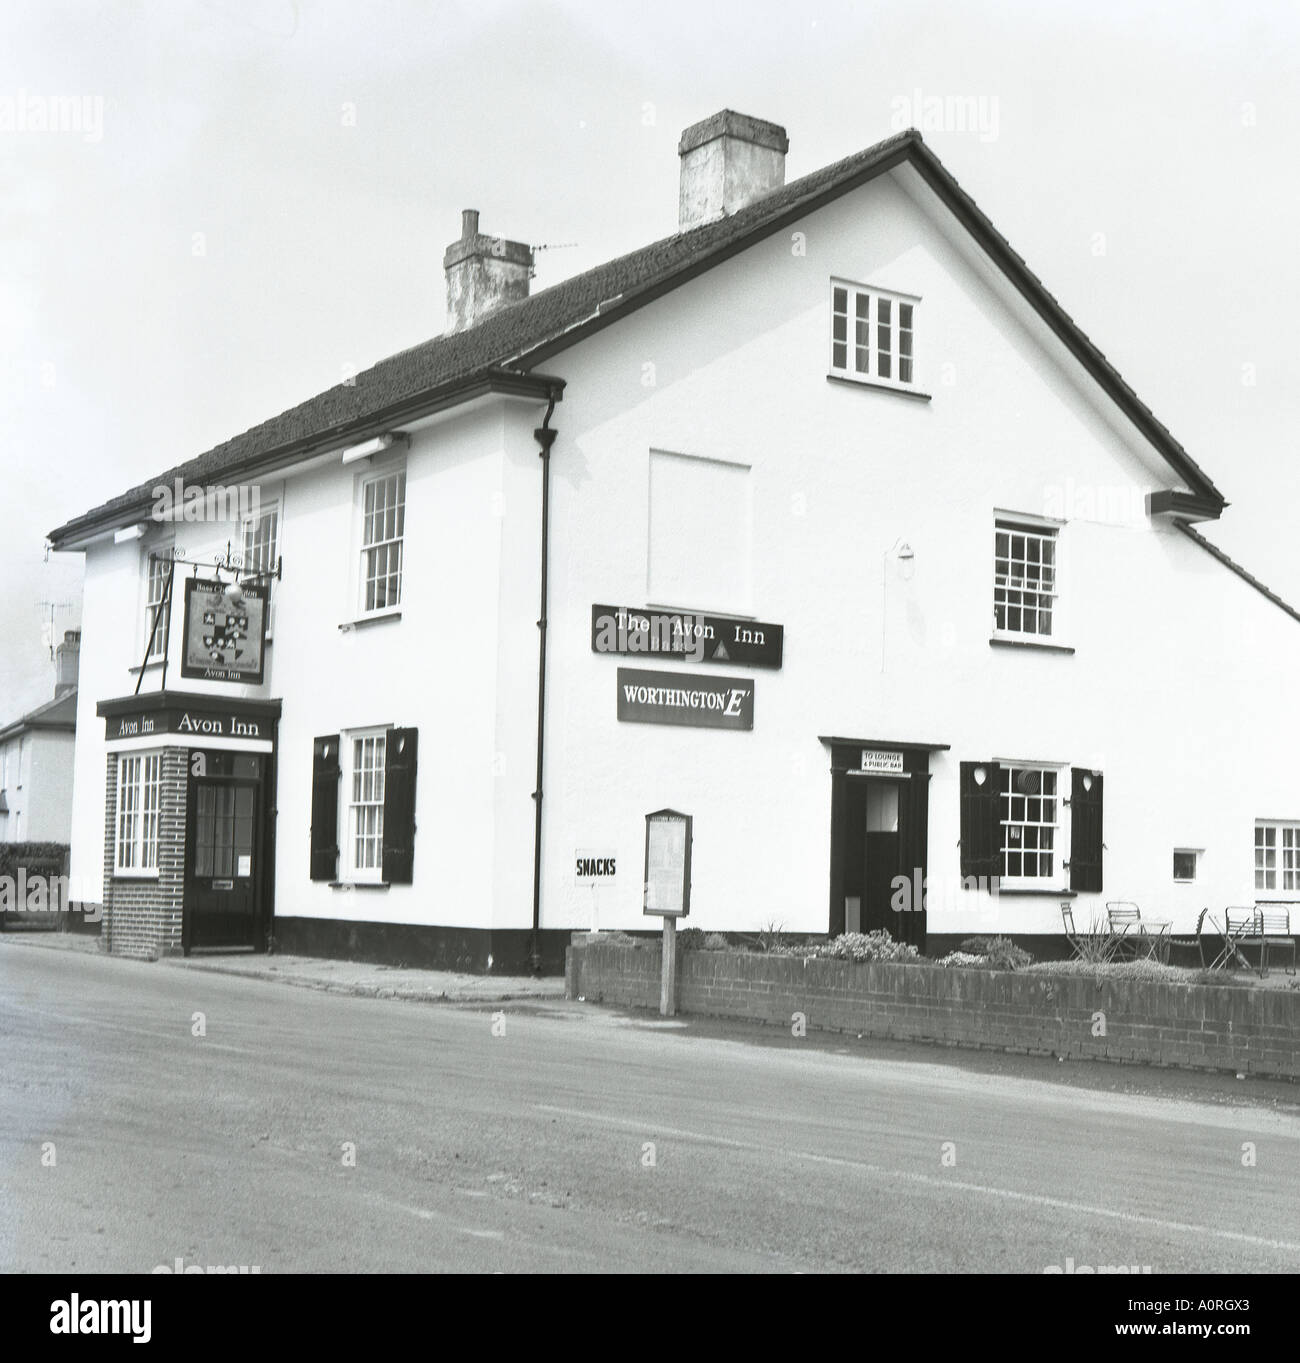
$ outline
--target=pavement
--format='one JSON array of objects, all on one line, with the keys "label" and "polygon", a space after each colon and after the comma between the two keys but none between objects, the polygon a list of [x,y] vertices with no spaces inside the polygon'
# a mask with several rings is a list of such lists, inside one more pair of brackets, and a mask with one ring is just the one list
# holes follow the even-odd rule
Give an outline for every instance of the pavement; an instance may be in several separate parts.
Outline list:
[{"label": "pavement", "polygon": [[1296,1085],[923,1047],[631,1012],[553,998],[447,1000],[441,1007],[413,1007],[398,998],[346,997],[326,988],[267,989],[268,976],[118,960],[76,947],[42,948],[0,937],[0,1272],[147,1271],[159,1264],[257,1266],[261,1272],[444,1271],[685,1272],[934,1271],[1040,1272],[1066,1263],[1225,1273],[1292,1272],[1300,1260],[1300,1097]]},{"label": "pavement", "polygon": [[[564,977],[502,976],[386,966],[359,962],[263,953],[215,953],[160,958],[156,966],[229,975],[353,996],[428,1002],[503,1001],[526,998],[563,998]],[[98,936],[29,930],[3,934],[2,943],[104,956]]]}]

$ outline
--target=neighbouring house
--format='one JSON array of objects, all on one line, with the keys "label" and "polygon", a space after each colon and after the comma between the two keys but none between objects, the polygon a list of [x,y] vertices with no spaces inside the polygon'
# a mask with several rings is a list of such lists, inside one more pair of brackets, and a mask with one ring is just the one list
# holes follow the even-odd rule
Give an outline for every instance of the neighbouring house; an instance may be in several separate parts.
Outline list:
[{"label": "neighbouring house", "polygon": [[1290,683],[1300,668],[1298,616],[1200,534],[1227,506],[1212,478],[1148,409],[913,130],[786,184],[787,135],[777,125],[724,110],[682,134],[678,233],[531,296],[532,247],[483,233],[472,210],[446,254],[448,317],[443,333],[59,526],[51,544],[86,555],[72,875],[101,884],[109,949],[134,956],[233,945],[498,970],[558,967],[573,929],[653,927],[644,899],[667,894],[689,854],[690,923],[712,931],[886,929],[934,953],[977,933],[1004,933],[1046,952],[1061,949],[1062,901],[1082,927],[1118,898],[1189,931],[1202,907],[1300,898],[1300,735]]},{"label": "neighbouring house", "polygon": [[77,684],[80,631],[67,631],[56,650],[56,696],[19,718],[0,727],[0,843],[37,842],[69,844],[72,824],[74,755],[77,709]]}]

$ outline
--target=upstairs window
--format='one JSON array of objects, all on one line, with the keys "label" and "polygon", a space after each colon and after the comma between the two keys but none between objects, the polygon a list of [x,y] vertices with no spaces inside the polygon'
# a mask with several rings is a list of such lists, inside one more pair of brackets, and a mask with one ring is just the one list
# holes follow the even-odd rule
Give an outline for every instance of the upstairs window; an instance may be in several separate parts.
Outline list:
[{"label": "upstairs window", "polygon": [[402,470],[367,480],[362,486],[361,609],[366,613],[393,609],[400,605],[402,586],[405,496],[406,474]]},{"label": "upstairs window", "polygon": [[268,592],[264,635],[269,641],[272,633],[272,616],[275,604],[273,595],[269,590],[269,575],[274,574],[279,554],[278,530],[279,506],[275,504],[261,510],[257,516],[246,519],[243,524],[243,567],[246,574],[257,575],[268,584]]},{"label": "upstairs window", "polygon": [[243,526],[243,565],[245,573],[262,575],[274,572],[278,556],[278,529],[279,509],[277,504],[264,509],[256,516],[245,520]]},{"label": "upstairs window", "polygon": [[1034,639],[1044,639],[1053,636],[1058,593],[1057,532],[1055,527],[998,519],[995,530],[994,625],[995,634]]},{"label": "upstairs window", "polygon": [[831,372],[836,375],[904,387],[914,387],[914,327],[916,300],[870,288],[832,280],[832,325]]},{"label": "upstairs window", "polygon": [[[147,579],[146,584],[146,607],[144,625],[145,640],[149,643],[147,661],[164,658],[170,626],[171,603],[167,596],[167,582],[173,566],[168,558],[149,558],[146,562]],[[158,620],[157,629],[154,620]]]}]

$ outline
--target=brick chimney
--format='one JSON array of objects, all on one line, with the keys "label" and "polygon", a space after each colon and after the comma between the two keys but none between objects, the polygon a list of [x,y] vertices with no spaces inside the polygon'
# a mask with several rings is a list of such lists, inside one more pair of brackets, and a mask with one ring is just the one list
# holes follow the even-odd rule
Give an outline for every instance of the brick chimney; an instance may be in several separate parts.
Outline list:
[{"label": "brick chimney", "polygon": [[789,144],[785,128],[726,109],[684,130],[679,143],[680,170],[679,221],[681,231],[730,215],[785,183],[785,158]]},{"label": "brick chimney", "polygon": [[61,697],[76,689],[78,684],[79,658],[81,630],[65,631],[63,642],[58,645],[56,651],[56,675],[55,698]]},{"label": "brick chimney", "polygon": [[462,213],[462,238],[448,246],[444,256],[447,300],[447,334],[462,331],[501,307],[527,298],[534,265],[534,253],[529,245],[479,233],[478,210],[468,209]]}]

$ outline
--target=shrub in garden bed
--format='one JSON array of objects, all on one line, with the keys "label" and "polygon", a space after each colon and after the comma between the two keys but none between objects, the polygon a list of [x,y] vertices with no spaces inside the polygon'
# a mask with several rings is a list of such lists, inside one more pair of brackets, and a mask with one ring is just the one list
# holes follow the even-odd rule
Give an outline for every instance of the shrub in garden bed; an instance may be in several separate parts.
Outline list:
[{"label": "shrub in garden bed", "polygon": [[1030,953],[1016,945],[1008,938],[1002,936],[991,938],[970,938],[960,944],[960,953],[984,957],[986,966],[993,969],[1008,970],[1021,969],[1029,965],[1033,959]]},{"label": "shrub in garden bed", "polygon": [[[1142,959],[1131,961],[1100,963],[1077,960],[1040,962],[1027,967],[1027,973],[1055,976],[1090,976],[1098,978],[1149,980],[1176,983],[1191,983],[1193,978],[1190,971],[1149,959]],[[1213,983],[1225,983],[1216,976]]]},{"label": "shrub in garden bed", "polygon": [[881,961],[886,962],[916,961],[920,959],[918,949],[910,944],[895,941],[886,930],[881,929],[868,933],[844,933],[830,941],[814,945],[798,953],[833,959],[843,959],[861,962]]}]

